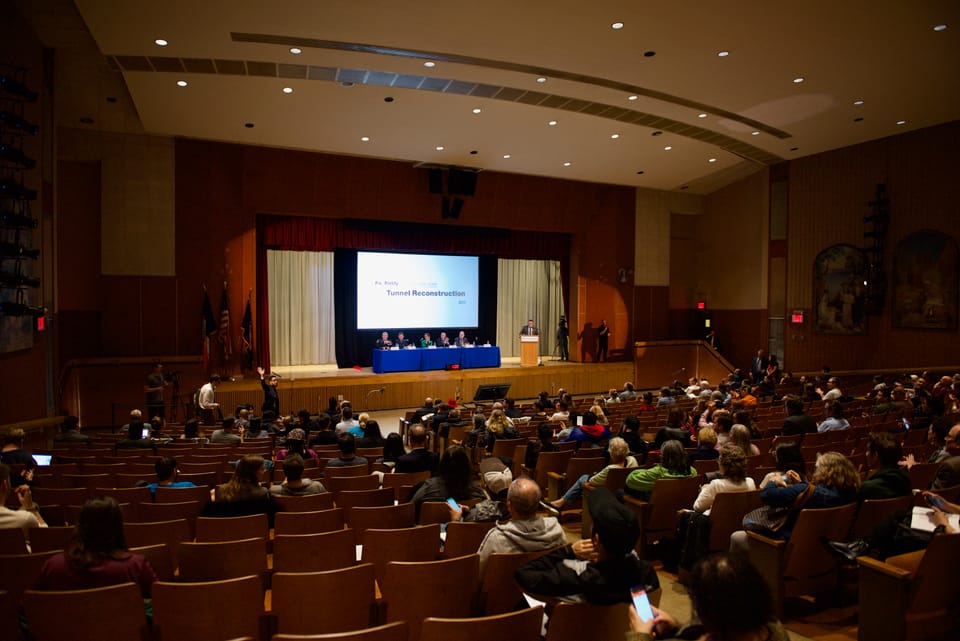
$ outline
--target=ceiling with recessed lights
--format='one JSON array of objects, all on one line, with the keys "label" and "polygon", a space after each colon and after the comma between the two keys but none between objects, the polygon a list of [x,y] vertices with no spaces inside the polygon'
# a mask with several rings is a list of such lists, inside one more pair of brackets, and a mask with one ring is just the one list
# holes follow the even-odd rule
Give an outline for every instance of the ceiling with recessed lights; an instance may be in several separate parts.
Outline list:
[{"label": "ceiling with recessed lights", "polygon": [[707,194],[769,164],[960,119],[960,4],[954,0],[853,0],[779,4],[768,0],[607,2],[487,0],[473,4],[399,0],[189,0],[20,0],[17,5],[47,44],[58,49],[58,124],[112,131],[132,131],[448,165]]}]

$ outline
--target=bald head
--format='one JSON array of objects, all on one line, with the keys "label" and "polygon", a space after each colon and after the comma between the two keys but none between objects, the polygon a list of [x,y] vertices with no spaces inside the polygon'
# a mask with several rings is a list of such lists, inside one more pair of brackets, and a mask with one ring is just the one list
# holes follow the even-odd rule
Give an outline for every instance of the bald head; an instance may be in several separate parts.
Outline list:
[{"label": "bald head", "polygon": [[535,481],[526,477],[520,477],[513,481],[510,486],[507,497],[508,501],[508,507],[511,513],[512,518],[523,519],[529,519],[535,516],[538,508],[538,504],[542,495],[539,487]]},{"label": "bald head", "polygon": [[409,443],[411,447],[415,449],[424,446],[426,442],[426,427],[419,423],[410,426],[408,433]]}]

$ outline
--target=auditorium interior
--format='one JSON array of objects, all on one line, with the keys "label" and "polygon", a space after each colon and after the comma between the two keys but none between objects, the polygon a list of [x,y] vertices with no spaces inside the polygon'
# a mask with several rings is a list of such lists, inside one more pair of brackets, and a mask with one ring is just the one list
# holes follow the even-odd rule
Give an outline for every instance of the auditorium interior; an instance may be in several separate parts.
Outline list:
[{"label": "auditorium interior", "polygon": [[[216,373],[221,408],[259,407],[264,397],[257,366],[279,375],[280,413],[321,412],[338,396],[380,422],[384,434],[407,430],[412,412],[428,397],[456,401],[472,413],[491,413],[474,395],[491,386],[505,388],[534,426],[545,419],[530,408],[539,393],[571,392],[580,406],[630,382],[641,392],[749,373],[758,349],[775,356],[791,378],[839,376],[856,439],[829,439],[858,462],[871,431],[899,428],[913,413],[870,417],[874,383],[950,377],[960,387],[960,163],[960,5],[951,0],[783,4],[738,0],[725,5],[666,1],[597,3],[491,0],[474,6],[387,0],[265,3],[248,0],[0,0],[0,418],[3,432],[23,430],[27,449],[49,453],[65,416],[78,416],[84,432],[114,445],[133,408],[144,409],[144,382],[154,363],[163,363],[168,434],[198,413],[196,391]],[[531,364],[513,332],[528,316],[512,318],[495,367],[445,364],[384,371],[372,351],[378,332],[357,330],[356,315],[337,313],[328,362],[284,362],[271,352],[271,321],[282,292],[268,291],[267,253],[368,251],[479,256],[491,260],[542,261],[559,265],[558,300],[551,313],[569,325],[569,359],[561,359],[552,319]],[[777,608],[791,640],[937,639],[956,632],[960,601],[940,599],[941,610],[909,614],[946,587],[936,570],[837,562],[819,549],[809,554],[828,570],[816,578],[787,576],[802,565],[781,545],[763,553]],[[491,300],[523,301],[528,293],[492,279],[477,325],[493,338],[505,336]],[[691,618],[684,577],[656,562],[661,578],[660,608]],[[767,449],[779,431],[789,388],[761,401],[753,416]],[[250,639],[287,631],[270,589],[273,552],[262,573],[265,602]],[[410,629],[389,628],[358,639],[443,638],[412,609]],[[572,638],[624,638],[626,609],[612,623],[593,612],[603,634],[569,621]],[[590,534],[586,505],[560,518],[570,543]],[[367,625],[390,624],[397,618],[380,580]],[[102,460],[62,458],[77,477],[119,460],[116,451]],[[905,451],[927,456],[933,449],[918,433],[897,434]],[[650,441],[667,416],[663,409],[640,421]],[[73,525],[77,506],[55,506],[58,526]],[[960,548],[937,547],[935,557],[960,562]],[[485,616],[480,582],[468,616]],[[610,328],[608,357],[599,355],[601,322]],[[0,585],[0,618],[17,610]],[[648,527],[652,502],[634,509]],[[896,607],[876,607],[877,594],[888,594]],[[639,399],[608,413],[618,421]],[[364,306],[353,294],[334,304]],[[866,607],[881,625],[864,626]],[[229,479],[218,460],[216,483]],[[641,539],[638,552],[657,556]],[[824,407],[807,407],[821,421]]]}]

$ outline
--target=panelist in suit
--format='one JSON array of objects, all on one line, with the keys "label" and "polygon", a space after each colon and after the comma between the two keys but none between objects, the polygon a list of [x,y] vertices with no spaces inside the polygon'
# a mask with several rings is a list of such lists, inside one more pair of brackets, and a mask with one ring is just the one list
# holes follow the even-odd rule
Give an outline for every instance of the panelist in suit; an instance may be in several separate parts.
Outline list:
[{"label": "panelist in suit", "polygon": [[388,332],[384,331],[381,336],[376,342],[376,349],[389,349],[394,343],[390,340]]},{"label": "panelist in suit", "polygon": [[539,335],[539,330],[535,325],[533,319],[529,319],[526,325],[522,327],[519,333],[521,335]]},{"label": "panelist in suit", "polygon": [[468,346],[471,344],[469,340],[466,336],[464,330],[460,330],[458,335],[455,339],[454,344],[458,347],[463,347]]},{"label": "panelist in suit", "polygon": [[441,331],[438,339],[435,344],[439,347],[451,347],[451,342],[449,338],[445,332]]},{"label": "panelist in suit", "polygon": [[404,332],[398,332],[397,337],[395,344],[402,349],[407,347],[410,345],[410,341],[405,338]]}]

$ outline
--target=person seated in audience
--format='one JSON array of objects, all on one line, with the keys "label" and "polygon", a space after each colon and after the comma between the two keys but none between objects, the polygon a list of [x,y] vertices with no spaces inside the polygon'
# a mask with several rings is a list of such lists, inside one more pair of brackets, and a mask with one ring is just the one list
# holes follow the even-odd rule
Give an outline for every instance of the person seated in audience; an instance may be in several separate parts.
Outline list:
[{"label": "person seated in audience", "polygon": [[154,496],[158,487],[178,488],[195,487],[194,483],[190,481],[178,481],[179,472],[176,458],[169,456],[161,456],[155,462],[155,467],[156,481],[146,484],[150,492]]},{"label": "person seated in audience", "polygon": [[850,426],[849,422],[843,417],[844,412],[842,404],[836,400],[828,402],[828,408],[830,415],[818,425],[817,432],[823,432],[848,429]]},{"label": "person seated in audience", "polygon": [[596,417],[597,421],[597,424],[602,425],[609,426],[609,420],[608,420],[605,408],[602,404],[595,402],[589,409],[588,411],[593,413]]},{"label": "person seated in audience", "polygon": [[676,401],[669,387],[663,387],[660,391],[660,395],[657,403],[657,407],[671,406],[675,405]]},{"label": "person seated in audience", "polygon": [[630,415],[623,418],[618,435],[626,441],[630,452],[637,457],[638,462],[642,464],[645,463],[649,447],[647,443],[640,432],[640,422],[637,416]]},{"label": "person seated in audience", "polygon": [[817,425],[815,419],[804,411],[804,401],[797,397],[791,396],[786,399],[785,408],[788,415],[784,419],[781,430],[781,435],[788,436],[809,433],[813,433],[817,431]]},{"label": "person seated in audience", "polygon": [[551,421],[562,421],[566,422],[570,420],[569,409],[566,403],[562,401],[558,401],[555,405],[555,412],[547,419]]},{"label": "person seated in audience", "polygon": [[[540,517],[537,513],[540,506],[542,497],[540,489],[536,482],[527,477],[519,477],[510,483],[507,495],[507,509],[511,518],[489,530],[478,548],[481,576],[491,553],[513,553],[546,550],[565,545],[566,539],[564,531],[555,517]],[[491,461],[492,456],[483,462]]]},{"label": "person seated in audience", "polygon": [[384,443],[384,439],[378,421],[369,418],[364,425],[362,437],[356,439],[356,443],[357,447],[383,447]]},{"label": "person seated in audience", "polygon": [[264,465],[264,460],[261,456],[254,454],[247,454],[237,461],[232,478],[227,483],[217,486],[214,491],[214,500],[222,502],[261,500],[268,497],[268,491],[260,485],[259,475]]},{"label": "person seated in audience", "polygon": [[862,482],[860,489],[860,500],[869,500],[893,498],[901,496],[908,496],[912,494],[912,486],[908,474],[901,470],[898,464],[902,456],[902,449],[899,443],[891,434],[883,432],[873,432],[868,435],[866,458],[867,463],[872,472],[867,479]]},{"label": "person seated in audience", "polygon": [[660,479],[689,477],[697,475],[696,469],[690,464],[686,451],[680,441],[672,440],[665,442],[661,450],[661,461],[654,467],[634,470],[628,476],[626,482],[627,493],[645,500],[649,499],[656,480]]},{"label": "person seated in audience", "polygon": [[384,441],[384,450],[382,458],[379,458],[374,462],[383,464],[390,468],[394,468],[399,458],[405,454],[402,437],[396,432],[389,433]]},{"label": "person seated in audience", "polygon": [[626,381],[623,385],[623,389],[619,393],[619,397],[623,400],[628,400],[633,399],[637,397],[637,393],[632,382]]},{"label": "person seated in audience", "polygon": [[327,489],[318,481],[303,477],[304,469],[304,459],[298,453],[291,453],[283,461],[284,482],[272,485],[269,490],[272,495],[289,496],[303,496],[323,493]]},{"label": "person seated in audience", "polygon": [[341,421],[335,426],[335,431],[338,436],[345,433],[350,433],[356,436],[355,430],[359,430],[359,420],[355,419],[353,413],[352,406],[346,403],[341,405]]},{"label": "person seated in audience", "polygon": [[419,519],[420,505],[426,501],[436,501],[441,502],[451,498],[459,502],[485,498],[482,488],[473,481],[473,467],[466,449],[459,445],[450,445],[444,452],[439,461],[436,474],[421,484],[411,499]]},{"label": "person seated in audience", "polygon": [[328,407],[326,411],[331,420],[331,425],[334,429],[341,419],[341,403],[335,395],[328,398]]},{"label": "person seated in audience", "polygon": [[234,428],[242,440],[257,439],[268,439],[270,436],[267,426],[273,423],[273,415],[272,411],[267,411],[263,417],[254,417],[249,420],[246,428],[241,428],[235,421]]},{"label": "person seated in audience", "polygon": [[720,409],[714,412],[714,429],[717,433],[718,447],[723,445],[730,440],[730,432],[734,424],[732,414],[727,410]]},{"label": "person seated in audience", "polygon": [[756,489],[753,479],[746,476],[746,457],[741,447],[729,442],[721,448],[718,460],[719,477],[702,486],[693,506],[694,511],[709,514],[718,493],[729,492],[747,491]]},{"label": "person seated in audience", "polygon": [[[793,443],[784,443],[777,446],[774,451],[775,463],[775,471],[767,473],[757,486],[762,489],[772,483],[774,484],[781,482],[787,485],[792,483],[792,478],[806,479],[806,465],[800,445]],[[786,474],[792,469],[797,475],[791,477]]]},{"label": "person seated in audience", "polygon": [[437,427],[437,433],[440,438],[445,439],[449,437],[450,427],[462,427],[466,425],[465,421],[461,419],[461,413],[459,408],[451,408],[448,413],[446,419],[438,423],[435,419],[434,423]]},{"label": "person seated in audience", "polygon": [[407,435],[410,452],[399,457],[394,470],[400,473],[430,471],[432,476],[437,473],[439,458],[437,454],[427,450],[427,428],[421,424],[415,424],[408,427]]},{"label": "person seated in audience", "polygon": [[747,427],[752,439],[759,439],[762,435],[758,427],[756,422],[748,411],[743,409],[739,409],[731,403],[731,406],[733,413],[734,424],[740,424]]},{"label": "person seated in audience", "polygon": [[[960,437],[960,422],[952,426],[953,421],[946,417],[942,417],[932,423],[928,429],[928,442],[935,448],[927,459],[926,463],[941,463],[951,456],[948,448],[948,444],[957,442]],[[917,463],[912,452],[900,461],[900,465],[908,470]]]},{"label": "person seated in audience", "polygon": [[[800,509],[817,509],[837,507],[856,501],[860,485],[860,477],[855,467],[844,455],[837,452],[827,452],[818,455],[814,469],[809,481],[804,481],[797,472],[790,470],[783,475],[774,477],[772,482],[761,488],[761,498],[764,504],[776,508],[793,508],[790,518],[777,532],[763,531],[764,536],[785,541],[790,537]],[[746,532],[742,530],[731,535],[731,551],[746,554],[748,549]],[[812,492],[806,492],[810,486],[814,486]]]},{"label": "person seated in audience", "polygon": [[455,508],[449,506],[450,516],[450,521],[478,522],[505,521],[511,517],[507,504],[508,492],[513,480],[512,472],[500,457],[488,456],[480,462],[479,467],[480,479],[488,497],[472,506],[459,505]]},{"label": "person seated in audience", "polygon": [[638,412],[652,412],[657,410],[657,404],[654,400],[653,393],[648,391],[643,393],[641,402],[638,408]]},{"label": "person seated in audience", "polygon": [[[7,465],[0,462],[0,529],[6,529],[21,528],[24,532],[25,539],[29,540],[29,528],[46,527],[38,507],[33,501],[29,486],[25,484],[15,487],[11,487],[11,468]],[[15,493],[20,506],[18,510],[12,510],[7,507],[7,498],[11,490]]]},{"label": "person seated in audience", "polygon": [[572,484],[562,497],[550,502],[550,505],[558,510],[562,510],[566,506],[576,503],[581,498],[584,485],[588,484],[593,488],[605,486],[610,469],[619,468],[635,468],[639,467],[637,460],[629,454],[629,447],[624,439],[615,437],[609,440],[608,448],[610,463],[594,475],[584,474]]},{"label": "person seated in audience", "polygon": [[512,420],[521,418],[523,414],[520,409],[517,408],[515,399],[508,397],[504,399],[504,412],[506,416]]},{"label": "person seated in audience", "polygon": [[11,487],[18,487],[25,484],[32,485],[33,481],[33,474],[37,464],[30,451],[24,448],[25,432],[22,428],[10,428],[4,433],[2,448],[0,452],[0,462],[9,465],[23,466],[23,472],[11,472]]},{"label": "person seated in audience", "polygon": [[333,424],[330,415],[323,411],[318,417],[316,423],[316,429],[319,431],[311,437],[309,444],[310,448],[323,445],[335,445],[337,442],[337,436],[335,432],[332,428]]},{"label": "person seated in audience", "polygon": [[235,418],[231,417],[226,417],[221,423],[221,428],[212,433],[210,439],[210,443],[231,444],[236,445],[240,443],[242,439],[236,432]]},{"label": "person seated in audience", "polygon": [[52,438],[55,443],[61,442],[74,443],[88,443],[92,440],[90,436],[81,433],[80,422],[78,417],[74,416],[66,416],[60,427],[60,432]]},{"label": "person seated in audience", "polygon": [[240,405],[235,408],[235,424],[240,431],[246,431],[250,424],[250,410],[247,405]]},{"label": "person seated in audience", "polygon": [[731,428],[728,442],[738,446],[742,449],[746,456],[755,456],[760,454],[760,448],[751,442],[751,435],[749,430],[745,425],[739,424],[734,424]]},{"label": "person seated in audience", "polygon": [[[746,558],[724,554],[717,554],[702,559],[695,564],[689,578],[688,589],[694,613],[699,622],[676,634],[676,638],[692,639],[699,638],[711,641],[789,641],[789,635],[775,615],[773,599],[765,579]],[[650,641],[661,638],[670,638],[678,625],[673,616],[653,605],[654,619],[642,621],[632,605],[629,610],[630,630],[626,636],[626,641]]]},{"label": "person seated in audience", "polygon": [[698,435],[697,449],[687,455],[691,461],[700,460],[713,460],[718,458],[720,454],[717,444],[717,436],[715,430],[710,427],[704,427],[699,430]]},{"label": "person seated in audience", "polygon": [[827,402],[841,399],[843,397],[843,393],[839,386],[839,379],[836,377],[830,377],[827,381],[827,390],[825,391],[822,389],[818,388],[817,391],[821,396],[822,401]]},{"label": "person seated in audience", "polygon": [[[960,484],[960,443],[955,436],[951,438],[948,434],[946,448],[950,456],[942,461],[938,468],[930,488],[937,491],[953,487]],[[950,434],[954,433],[953,428]]]},{"label": "person seated in audience", "polygon": [[598,447],[612,435],[607,425],[599,425],[595,414],[589,411],[583,414],[581,425],[574,426],[566,437],[562,439],[565,442],[572,441],[579,442],[581,447],[585,446]]},{"label": "person seated in audience", "polygon": [[327,462],[327,467],[345,467],[361,465],[367,466],[368,462],[366,458],[356,455],[356,439],[351,433],[344,433],[339,435],[337,442],[340,453],[339,457],[331,459]]},{"label": "person seated in audience", "polygon": [[[71,540],[64,553],[50,557],[43,565],[32,589],[43,591],[57,591],[91,589],[131,582],[137,584],[144,599],[151,598],[152,584],[158,579],[145,556],[130,553],[125,538],[121,508],[113,497],[98,497],[87,500],[79,515]],[[50,616],[58,615],[51,611]]]},{"label": "person seated in audience", "polygon": [[196,418],[185,421],[183,432],[179,438],[181,440],[194,442],[198,442],[204,437],[200,429],[200,421]]},{"label": "person seated in audience", "polygon": [[615,388],[610,388],[607,396],[603,400],[605,404],[614,404],[622,402],[622,400],[619,395],[619,391]]},{"label": "person seated in audience", "polygon": [[[143,437],[145,424],[137,420],[132,420],[127,426],[127,437],[117,442],[116,447],[118,450],[123,449],[135,449],[140,448],[145,449],[147,448],[152,449],[156,446],[149,436]],[[146,432],[149,434],[149,427]]]},{"label": "person seated in audience", "polygon": [[678,440],[686,447],[690,446],[692,439],[692,435],[688,426],[684,424],[684,419],[686,414],[682,408],[674,406],[669,409],[666,425],[662,427],[657,431],[652,449],[657,450],[662,449],[663,443],[670,440]]},{"label": "person seated in audience", "polygon": [[592,536],[548,553],[519,568],[514,577],[524,591],[539,598],[545,597],[588,602],[601,605],[631,602],[631,589],[641,585],[648,593],[658,589],[660,584],[656,572],[648,562],[638,558],[634,550],[640,531],[636,514],[621,503],[609,489],[603,487],[592,491],[588,505],[593,524]]},{"label": "person seated in audience", "polygon": [[428,417],[433,415],[435,411],[434,399],[429,396],[424,399],[423,405],[415,410],[410,422],[413,423],[422,423]]},{"label": "person seated in audience", "polygon": [[290,430],[284,442],[284,447],[278,450],[273,459],[278,462],[283,460],[288,456],[295,454],[300,456],[304,459],[312,459],[317,458],[317,454],[313,450],[306,447],[306,435],[303,429],[297,427]]},{"label": "person seated in audience", "polygon": [[541,452],[554,452],[559,450],[554,441],[554,433],[552,427],[546,423],[540,423],[537,428],[537,439],[530,439],[527,444],[524,466],[532,474],[536,469],[538,457]]}]

